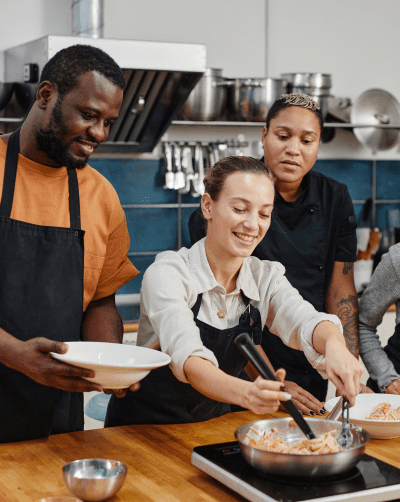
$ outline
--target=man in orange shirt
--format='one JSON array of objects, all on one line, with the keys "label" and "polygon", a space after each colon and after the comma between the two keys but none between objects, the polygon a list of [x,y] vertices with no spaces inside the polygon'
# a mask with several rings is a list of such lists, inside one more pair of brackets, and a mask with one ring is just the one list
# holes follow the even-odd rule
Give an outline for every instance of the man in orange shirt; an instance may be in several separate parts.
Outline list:
[{"label": "man in orange shirt", "polygon": [[92,371],[65,364],[51,357],[50,352],[65,353],[69,347],[63,342],[83,340],[122,343],[123,326],[115,304],[115,291],[139,273],[127,257],[129,241],[125,215],[115,191],[108,181],[85,162],[98,145],[107,139],[110,126],[117,117],[122,101],[125,81],[121,70],[112,58],[99,49],[83,44],[61,50],[43,68],[34,103],[22,127],[10,135],[0,135],[0,438],[0,442],[14,441],[45,437],[51,434],[83,429],[83,392],[104,390],[100,386],[84,379],[93,376]]}]

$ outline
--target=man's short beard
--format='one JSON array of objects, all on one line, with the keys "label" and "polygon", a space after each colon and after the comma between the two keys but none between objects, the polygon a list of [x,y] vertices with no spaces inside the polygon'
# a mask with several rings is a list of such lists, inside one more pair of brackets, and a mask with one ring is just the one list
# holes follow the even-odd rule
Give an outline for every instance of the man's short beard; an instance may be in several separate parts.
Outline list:
[{"label": "man's short beard", "polygon": [[71,169],[82,169],[86,164],[87,158],[84,160],[77,160],[69,153],[69,149],[72,142],[66,144],[58,138],[66,134],[66,128],[61,109],[61,99],[59,96],[52,112],[48,126],[44,128],[35,128],[34,132],[37,148],[44,153],[53,161],[59,165],[59,167],[65,166]]}]

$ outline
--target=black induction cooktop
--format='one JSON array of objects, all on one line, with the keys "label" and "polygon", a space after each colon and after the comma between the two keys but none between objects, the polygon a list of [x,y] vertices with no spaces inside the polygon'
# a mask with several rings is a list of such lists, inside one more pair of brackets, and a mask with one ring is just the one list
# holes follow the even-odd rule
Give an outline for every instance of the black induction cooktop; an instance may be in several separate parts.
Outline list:
[{"label": "black induction cooktop", "polygon": [[308,479],[303,478],[270,476],[261,473],[249,465],[242,456],[237,442],[230,442],[197,447],[192,451],[192,464],[230,488],[237,493],[253,502],[293,502],[308,501],[317,502],[351,501],[376,502],[400,500],[400,469],[365,454],[361,458],[355,467],[345,474],[340,476]]}]

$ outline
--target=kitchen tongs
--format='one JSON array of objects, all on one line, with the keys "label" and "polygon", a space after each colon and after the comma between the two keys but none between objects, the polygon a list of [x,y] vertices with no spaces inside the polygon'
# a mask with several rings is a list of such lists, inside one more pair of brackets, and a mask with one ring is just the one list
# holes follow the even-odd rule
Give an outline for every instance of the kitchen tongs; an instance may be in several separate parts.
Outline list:
[{"label": "kitchen tongs", "polygon": [[[276,376],[258,351],[255,345],[247,333],[241,333],[235,340],[235,342],[240,351],[245,355],[264,379],[278,381]],[[285,408],[308,439],[315,439],[316,436],[292,400],[281,402]]]},{"label": "kitchen tongs", "polygon": [[337,403],[326,418],[328,420],[337,420],[341,413],[342,429],[337,441],[341,448],[348,448],[352,445],[353,437],[350,429],[349,416],[349,402],[345,396],[341,396]]}]

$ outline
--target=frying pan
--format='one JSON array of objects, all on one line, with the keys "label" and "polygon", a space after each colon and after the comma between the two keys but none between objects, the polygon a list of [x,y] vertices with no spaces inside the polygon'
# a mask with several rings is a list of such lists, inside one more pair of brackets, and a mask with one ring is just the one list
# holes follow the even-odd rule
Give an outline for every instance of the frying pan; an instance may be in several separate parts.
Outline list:
[{"label": "frying pan", "polygon": [[[371,437],[369,433],[360,427],[351,424],[350,429],[353,439],[351,446],[340,452],[310,455],[271,452],[258,449],[249,445],[246,436],[251,427],[270,433],[272,428],[276,429],[288,443],[294,443],[304,439],[304,434],[297,425],[293,425],[292,417],[260,420],[243,426],[234,431],[242,454],[247,463],[262,473],[276,476],[299,477],[307,478],[335,476],[344,474],[355,466],[362,456]],[[336,438],[340,435],[342,428],[341,422],[331,420],[305,417],[306,421],[317,435],[333,430],[336,430]]]},{"label": "frying pan", "polygon": [[[342,423],[335,420],[302,417],[292,400],[282,403],[296,421],[294,425],[292,417],[286,418],[262,420],[245,425],[236,430],[235,435],[244,459],[253,467],[265,474],[295,477],[316,477],[340,475],[350,470],[358,462],[365,451],[365,447],[371,437],[369,433],[360,427],[350,424],[350,430],[352,437],[352,444],[342,451],[333,453],[310,455],[281,453],[265,451],[256,448],[249,445],[246,436],[251,427],[270,433],[272,428],[276,429],[283,439],[289,443],[293,443],[304,439],[304,434],[311,438],[310,432],[317,435],[334,430],[338,439],[342,431]],[[271,379],[277,379],[257,350],[248,334],[244,333],[237,337],[235,341],[238,347],[248,358],[264,378]]]}]

